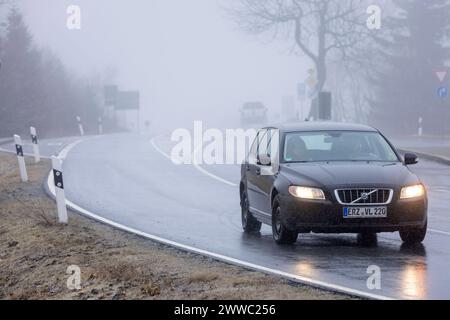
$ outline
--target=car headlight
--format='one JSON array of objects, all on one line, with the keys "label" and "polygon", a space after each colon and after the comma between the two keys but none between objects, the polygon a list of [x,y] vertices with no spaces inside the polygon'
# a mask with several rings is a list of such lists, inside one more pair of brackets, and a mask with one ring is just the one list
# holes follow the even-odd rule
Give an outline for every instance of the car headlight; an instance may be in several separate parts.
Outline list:
[{"label": "car headlight", "polygon": [[409,186],[402,188],[401,192],[400,199],[407,199],[416,198],[424,196],[425,192],[425,189],[423,185],[422,184],[418,184],[418,185]]},{"label": "car headlight", "polygon": [[323,190],[322,190],[318,188],[306,187],[296,186],[292,186],[290,187],[289,188],[289,193],[293,196],[298,198],[316,200],[325,200],[325,196]]}]

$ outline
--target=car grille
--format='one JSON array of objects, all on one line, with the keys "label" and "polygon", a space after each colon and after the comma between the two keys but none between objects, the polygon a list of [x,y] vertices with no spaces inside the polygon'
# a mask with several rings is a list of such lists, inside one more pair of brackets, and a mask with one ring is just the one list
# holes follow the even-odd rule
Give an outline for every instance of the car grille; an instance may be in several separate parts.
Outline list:
[{"label": "car grille", "polygon": [[338,201],[342,204],[351,205],[385,205],[390,203],[392,199],[393,191],[392,189],[369,189],[339,189],[335,191],[336,196]]}]

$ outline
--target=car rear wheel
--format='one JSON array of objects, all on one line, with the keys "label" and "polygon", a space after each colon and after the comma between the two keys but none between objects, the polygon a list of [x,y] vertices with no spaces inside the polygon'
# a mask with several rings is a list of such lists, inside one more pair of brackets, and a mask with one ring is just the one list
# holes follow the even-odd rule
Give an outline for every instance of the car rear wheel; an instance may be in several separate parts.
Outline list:
[{"label": "car rear wheel", "polygon": [[242,195],[241,210],[242,222],[242,226],[245,232],[250,233],[259,232],[261,229],[262,224],[254,218],[249,210],[249,205],[248,198],[245,192]]},{"label": "car rear wheel", "polygon": [[272,227],[273,237],[276,243],[281,245],[282,244],[292,244],[296,242],[298,237],[298,232],[293,231],[286,228],[282,221],[281,216],[281,208],[279,202],[277,198],[275,198],[273,209],[272,223]]},{"label": "car rear wheel", "polygon": [[427,230],[427,222],[424,227],[420,228],[411,228],[402,230],[399,232],[402,241],[407,244],[418,244],[423,242],[426,236]]}]

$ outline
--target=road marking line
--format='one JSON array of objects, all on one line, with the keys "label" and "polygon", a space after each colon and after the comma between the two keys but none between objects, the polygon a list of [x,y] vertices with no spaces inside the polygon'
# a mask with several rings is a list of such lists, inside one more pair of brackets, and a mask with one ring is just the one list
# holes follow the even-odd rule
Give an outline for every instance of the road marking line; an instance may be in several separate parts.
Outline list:
[{"label": "road marking line", "polygon": [[67,157],[68,153],[77,145],[85,140],[86,139],[79,139],[69,144],[64,148],[60,152],[57,157],[63,160]]},{"label": "road marking line", "polygon": [[432,190],[434,189],[430,190],[436,192],[442,192],[447,193],[450,191],[448,189],[438,188],[436,189]]},{"label": "road marking line", "polygon": [[[255,264],[238,259],[197,248],[147,233],[121,224],[100,216],[85,209],[66,199],[66,205],[77,212],[96,220],[120,229],[143,237],[164,244],[180,249],[202,255],[211,257],[221,261],[248,268],[265,273],[279,276],[304,284],[314,287],[333,291],[360,297],[379,300],[393,300],[393,298],[385,296],[373,294],[355,289],[350,288],[293,274]],[[53,181],[53,176],[50,172],[47,178],[47,187],[49,192],[54,199],[55,196],[55,187]],[[59,156],[64,152],[67,157],[68,151],[63,149],[60,153]],[[65,148],[65,149],[70,147],[70,145]],[[73,148],[73,145],[69,150]]]},{"label": "road marking line", "polygon": [[435,233],[446,235],[450,236],[450,232],[443,231],[434,229],[428,229],[428,231]]},{"label": "road marking line", "polygon": [[152,138],[151,141],[150,141],[152,145],[155,149],[157,151],[162,155],[172,162],[172,161],[171,157],[167,154],[158,146],[157,145],[154,140],[156,139],[154,138]]},{"label": "road marking line", "polygon": [[[193,158],[193,166],[199,171],[205,175],[206,175],[218,181],[233,187],[237,187],[239,185],[230,181],[229,181],[211,173],[200,166],[197,161],[196,155],[200,150],[200,148],[195,149],[192,154]],[[151,141],[152,146],[161,154],[172,162],[173,162],[171,157],[155,144],[155,139],[154,137]]]},{"label": "road marking line", "polygon": [[202,173],[218,181],[233,187],[238,187],[238,184],[232,182],[222,178],[218,176],[211,173],[200,166],[197,161],[197,157],[196,156],[199,151],[201,151],[201,148],[197,148],[193,153],[193,164],[196,169]]}]

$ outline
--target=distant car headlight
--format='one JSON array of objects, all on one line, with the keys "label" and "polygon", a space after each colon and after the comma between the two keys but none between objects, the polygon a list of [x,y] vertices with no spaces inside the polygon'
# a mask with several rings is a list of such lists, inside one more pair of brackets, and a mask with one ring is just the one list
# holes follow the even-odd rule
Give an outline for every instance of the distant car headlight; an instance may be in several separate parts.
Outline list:
[{"label": "distant car headlight", "polygon": [[425,192],[425,189],[423,185],[422,184],[418,184],[418,185],[409,186],[402,188],[401,192],[400,199],[407,199],[416,198],[424,196]]},{"label": "distant car headlight", "polygon": [[290,187],[289,188],[289,193],[293,196],[298,198],[314,200],[325,200],[325,196],[323,190],[322,190],[318,188],[307,187],[297,186],[292,186]]}]

